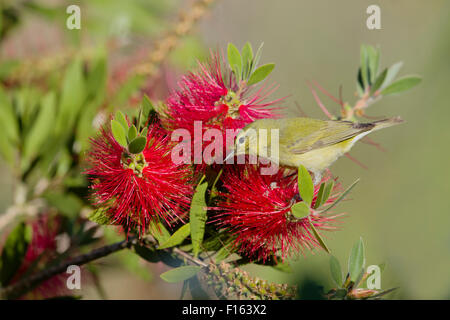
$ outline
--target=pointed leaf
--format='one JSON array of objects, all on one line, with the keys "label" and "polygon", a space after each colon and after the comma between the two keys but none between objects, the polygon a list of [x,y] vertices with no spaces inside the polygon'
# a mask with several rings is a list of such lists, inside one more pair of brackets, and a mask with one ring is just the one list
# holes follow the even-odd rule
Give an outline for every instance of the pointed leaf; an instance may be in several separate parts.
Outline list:
[{"label": "pointed leaf", "polygon": [[200,251],[201,244],[203,240],[205,230],[205,226],[207,215],[205,193],[209,184],[206,181],[202,183],[203,179],[202,179],[196,189],[196,191],[192,199],[190,210],[190,219],[191,237],[193,246],[193,250],[194,256],[198,255]]},{"label": "pointed leaf", "polygon": [[302,165],[298,168],[298,187],[300,195],[303,201],[305,201],[309,206],[311,205],[314,194],[314,187],[312,179],[307,169]]},{"label": "pointed leaf", "polygon": [[355,244],[352,249],[349,259],[348,268],[350,276],[350,280],[354,282],[360,277],[360,275],[363,271],[363,270],[365,263],[365,257],[364,246],[362,238],[360,238]]},{"label": "pointed leaf", "polygon": [[361,82],[363,90],[367,87],[369,81],[368,80],[368,65],[367,50],[365,45],[361,45],[360,54],[360,60]]},{"label": "pointed leaf", "polygon": [[372,86],[370,90],[370,95],[372,96],[382,85],[385,80],[385,78],[387,74],[388,69],[384,69],[384,71],[376,78],[375,82]]},{"label": "pointed leaf", "polygon": [[394,80],[397,75],[403,64],[403,62],[402,61],[395,63],[395,64],[388,68],[388,71],[384,82],[380,89],[384,89],[386,87]]},{"label": "pointed leaf", "polygon": [[334,181],[332,180],[328,182],[327,182],[325,187],[323,197],[322,199],[322,203],[326,203],[326,202],[330,196],[332,191],[334,187]]},{"label": "pointed leaf", "polygon": [[127,147],[127,142],[125,129],[123,127],[119,122],[115,120],[111,120],[111,128],[114,139],[123,147]]},{"label": "pointed leaf", "polygon": [[147,141],[146,137],[140,136],[132,140],[128,146],[128,149],[130,153],[136,154],[140,153],[145,149]]},{"label": "pointed leaf", "polygon": [[312,219],[309,219],[310,223],[311,231],[312,229],[313,233],[319,244],[327,253],[331,253],[328,247],[324,241],[321,236],[316,229],[311,220]]},{"label": "pointed leaf", "polygon": [[364,84],[362,78],[361,68],[358,68],[357,79],[357,91],[359,96],[362,97],[363,97],[364,93]]},{"label": "pointed leaf", "polygon": [[314,209],[316,209],[320,207],[322,205],[323,201],[322,202],[325,187],[325,183],[321,183],[319,190],[317,194],[316,200],[314,205]]},{"label": "pointed leaf", "polygon": [[50,92],[42,98],[38,115],[25,139],[24,143],[23,152],[23,157],[31,159],[32,158],[42,151],[42,145],[50,138],[50,134],[52,130],[55,119],[56,107],[56,96],[54,92]]},{"label": "pointed leaf", "polygon": [[250,73],[254,72],[253,71],[259,63],[262,54],[262,50],[264,43],[261,43],[261,44],[256,53],[254,56],[254,60],[253,58],[250,68]]},{"label": "pointed leaf", "polygon": [[242,59],[240,54],[239,51],[234,44],[230,43],[229,43],[227,48],[228,60],[229,64],[235,73],[236,79],[238,82],[240,78],[240,70],[242,70]]},{"label": "pointed leaf", "polygon": [[201,270],[201,267],[195,266],[180,266],[182,267],[175,268],[164,273],[159,276],[165,281],[171,283],[175,283],[183,281],[193,277],[194,276]]},{"label": "pointed leaf", "polygon": [[106,87],[107,75],[107,65],[104,53],[100,58],[98,58],[89,74],[87,78],[86,85],[86,89],[88,97],[89,96],[95,97],[103,93]]},{"label": "pointed leaf", "polygon": [[336,257],[332,256],[330,256],[330,271],[333,279],[337,286],[340,287],[343,285],[343,280],[341,267],[339,261]]},{"label": "pointed leaf", "polygon": [[128,132],[128,123],[125,116],[121,111],[117,111],[114,119],[120,123],[124,129],[125,132]]},{"label": "pointed leaf", "polygon": [[128,141],[133,141],[137,136],[137,128],[133,125],[129,128],[128,133]]},{"label": "pointed leaf", "polygon": [[359,179],[358,179],[343,192],[341,194],[329,207],[327,207],[322,211],[321,212],[322,214],[328,211],[335,206],[341,201],[345,198],[345,197],[354,187],[359,181]]},{"label": "pointed leaf", "polygon": [[247,41],[242,50],[242,77],[243,79],[247,79],[250,74],[250,70],[253,57],[253,52],[251,44]]},{"label": "pointed leaf", "polygon": [[247,85],[252,85],[257,83],[263,80],[271,73],[275,66],[275,64],[271,63],[262,66],[256,69],[251,75],[249,80],[248,81]]},{"label": "pointed leaf", "polygon": [[159,249],[163,249],[179,245],[180,244],[190,235],[190,223],[187,223],[181,227],[174,233],[172,235],[168,240],[160,244],[161,245],[157,248]]},{"label": "pointed leaf", "polygon": [[383,95],[387,95],[396,94],[410,89],[417,85],[421,82],[421,78],[417,76],[406,76],[396,81],[385,88],[381,91],[382,96]]},{"label": "pointed leaf", "polygon": [[63,86],[59,106],[59,110],[56,122],[56,131],[59,133],[67,132],[72,127],[76,120],[85,99],[86,93],[86,86],[83,71],[83,64],[81,59],[77,58],[69,65],[65,73],[63,81]]},{"label": "pointed leaf", "polygon": [[154,107],[150,99],[147,95],[144,95],[142,103],[143,110],[143,114],[145,118],[147,118],[149,114],[153,109],[154,111]]},{"label": "pointed leaf", "polygon": [[375,82],[376,76],[378,72],[379,64],[380,53],[378,49],[370,45],[365,48],[367,48],[368,62],[368,68],[370,72],[370,77],[369,81],[372,85]]},{"label": "pointed leaf", "polygon": [[291,211],[295,218],[296,217],[298,219],[302,219],[307,217],[309,215],[310,211],[310,207],[304,202],[297,202],[299,203],[295,203],[291,208]]}]

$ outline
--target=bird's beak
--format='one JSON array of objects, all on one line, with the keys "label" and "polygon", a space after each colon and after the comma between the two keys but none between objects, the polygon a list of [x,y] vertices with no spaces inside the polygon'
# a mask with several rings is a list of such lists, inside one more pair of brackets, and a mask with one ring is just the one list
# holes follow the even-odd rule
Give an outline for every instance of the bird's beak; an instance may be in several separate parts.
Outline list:
[{"label": "bird's beak", "polygon": [[235,153],[233,149],[225,158],[224,161],[224,163],[229,159],[233,157],[234,157]]}]

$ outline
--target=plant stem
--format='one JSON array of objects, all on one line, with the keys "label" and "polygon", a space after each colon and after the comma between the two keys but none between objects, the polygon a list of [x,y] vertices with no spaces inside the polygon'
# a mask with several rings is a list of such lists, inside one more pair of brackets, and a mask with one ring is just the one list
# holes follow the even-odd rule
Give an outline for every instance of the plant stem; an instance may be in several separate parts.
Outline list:
[{"label": "plant stem", "polygon": [[[93,250],[85,254],[80,255],[54,266],[52,266],[42,271],[25,278],[0,290],[0,299],[14,299],[19,297],[43,282],[58,274],[65,272],[70,265],[76,265],[80,266],[119,251],[126,248],[129,248],[138,242],[137,237],[131,237],[127,240],[124,240],[113,244],[104,246]],[[163,250],[179,256],[181,258],[183,258],[193,264],[203,267],[207,267],[208,264],[199,259],[193,257],[189,254],[177,248],[169,248]],[[148,239],[144,242],[149,245],[154,245],[156,244]]]}]

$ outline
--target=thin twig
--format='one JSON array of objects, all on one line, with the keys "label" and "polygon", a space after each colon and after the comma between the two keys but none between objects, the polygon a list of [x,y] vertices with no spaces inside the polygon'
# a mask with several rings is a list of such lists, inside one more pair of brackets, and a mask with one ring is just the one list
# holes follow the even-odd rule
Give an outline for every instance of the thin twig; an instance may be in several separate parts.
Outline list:
[{"label": "thin twig", "polygon": [[[62,263],[48,268],[40,272],[23,279],[5,288],[0,290],[0,298],[5,299],[13,299],[19,297],[26,292],[43,282],[51,278],[56,275],[66,271],[68,266],[72,265],[76,265],[80,266],[121,250],[127,248],[129,248],[138,241],[136,237],[130,237],[129,239],[95,249],[88,253],[77,256]],[[201,267],[207,267],[208,264],[199,259],[194,257],[187,253],[177,248],[168,248],[163,251],[177,255],[181,258],[185,259],[192,263]],[[156,244],[148,239],[145,239],[147,244],[155,245]]]},{"label": "thin twig", "polygon": [[136,239],[131,237],[130,239],[121,241],[110,245],[108,245],[95,249],[88,253],[77,256],[62,263],[48,268],[40,272],[23,279],[1,290],[0,291],[0,298],[16,298],[44,281],[49,279],[56,275],[66,271],[70,265],[76,265],[80,266],[126,248],[130,248]]}]

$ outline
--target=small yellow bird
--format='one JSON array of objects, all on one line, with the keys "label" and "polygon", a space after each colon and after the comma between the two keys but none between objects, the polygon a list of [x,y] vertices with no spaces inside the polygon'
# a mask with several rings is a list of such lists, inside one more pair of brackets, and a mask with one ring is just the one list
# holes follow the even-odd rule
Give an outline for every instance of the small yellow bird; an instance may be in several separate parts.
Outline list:
[{"label": "small yellow bird", "polygon": [[[308,118],[296,117],[298,118],[272,119],[263,119],[252,122],[240,131],[236,137],[233,151],[229,153],[225,160],[235,155],[245,154],[264,157],[282,166],[291,167],[296,169],[301,165],[314,174],[314,181],[316,185],[321,180],[322,172],[340,157],[351,149],[355,142],[374,131],[402,123],[403,121],[400,117],[396,117],[368,123],[356,123],[349,121],[320,120]],[[276,141],[278,141],[278,148],[276,148]]]}]

